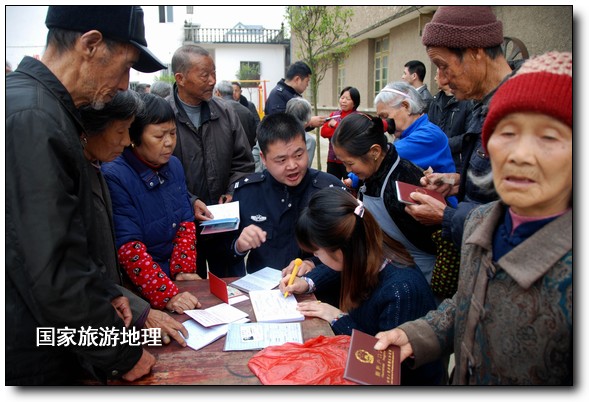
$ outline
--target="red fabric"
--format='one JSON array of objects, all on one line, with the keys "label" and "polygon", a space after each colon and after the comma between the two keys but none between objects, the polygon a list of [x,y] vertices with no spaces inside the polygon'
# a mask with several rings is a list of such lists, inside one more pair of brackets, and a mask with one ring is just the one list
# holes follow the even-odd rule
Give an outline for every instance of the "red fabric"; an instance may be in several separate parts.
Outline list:
[{"label": "red fabric", "polygon": [[248,363],[248,367],[260,380],[265,385],[358,385],[343,378],[350,342],[350,335],[338,335],[329,337],[321,336],[311,339],[302,344],[289,342],[283,345],[267,347],[252,357]]},{"label": "red fabric", "polygon": [[162,270],[147,251],[146,247],[143,243],[136,241],[131,241],[121,246],[118,251],[118,255],[120,263],[130,279],[137,287],[145,299],[149,301],[152,307],[156,309],[164,309],[169,300],[180,292],[179,290]]},{"label": "red fabric", "polygon": [[181,222],[177,231],[176,236],[173,242],[173,249],[170,261],[170,273],[172,278],[175,278],[178,273],[196,273],[197,256],[196,249],[196,228],[194,222]]},{"label": "red fabric", "polygon": [[333,128],[328,125],[330,121],[326,121],[321,127],[320,132],[321,136],[324,138],[330,139],[333,135],[340,121],[348,115],[356,112],[356,110],[346,111],[336,110],[330,114],[330,116],[339,115],[341,116],[335,119],[337,124]]}]

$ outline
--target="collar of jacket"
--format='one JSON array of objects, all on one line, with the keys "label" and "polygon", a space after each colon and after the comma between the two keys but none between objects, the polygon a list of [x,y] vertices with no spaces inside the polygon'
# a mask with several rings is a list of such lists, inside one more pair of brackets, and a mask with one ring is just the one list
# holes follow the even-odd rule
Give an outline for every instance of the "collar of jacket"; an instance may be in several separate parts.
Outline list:
[{"label": "collar of jacket", "polygon": [[131,148],[126,148],[123,153],[123,157],[132,168],[137,172],[147,189],[150,190],[157,188],[160,184],[160,178],[167,180],[169,172],[169,163],[162,165],[157,171],[148,166],[139,159],[137,157],[134,153]]},{"label": "collar of jacket", "polygon": [[302,95],[298,93],[295,89],[287,84],[286,83],[284,78],[278,82],[277,86],[280,86],[285,90],[297,96],[302,96]]},{"label": "collar of jacket", "polygon": [[70,94],[60,81],[51,71],[47,66],[40,61],[30,56],[25,56],[19,64],[17,70],[14,72],[19,72],[29,76],[47,88],[60,102],[72,117],[79,129],[80,134],[85,131],[81,118],[81,116]]},{"label": "collar of jacket", "polygon": [[[543,227],[525,241],[497,261],[497,265],[507,272],[522,288],[527,289],[540,278],[559,260],[572,248],[572,210],[570,210]],[[506,212],[508,206],[498,201],[490,204],[488,212],[470,236],[465,240],[465,244],[473,244],[479,246],[488,253],[492,253],[492,246],[493,236],[496,228]]]},{"label": "collar of jacket", "polygon": [[[188,125],[196,131],[197,129],[192,123],[187,114],[179,98],[178,93],[178,88],[176,83],[174,83],[173,90],[173,103],[172,105],[175,110],[180,121],[181,122]],[[210,103],[214,98],[209,101],[202,101],[200,105],[201,106],[200,119],[200,124],[201,126],[210,120],[218,118],[218,115],[211,110]]]}]

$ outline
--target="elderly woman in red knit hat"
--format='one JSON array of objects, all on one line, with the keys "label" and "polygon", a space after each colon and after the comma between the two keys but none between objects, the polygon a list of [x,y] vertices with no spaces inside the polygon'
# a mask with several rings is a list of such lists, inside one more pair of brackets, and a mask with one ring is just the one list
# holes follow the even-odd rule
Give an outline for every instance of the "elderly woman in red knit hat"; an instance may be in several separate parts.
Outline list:
[{"label": "elderly woman in red knit hat", "polygon": [[452,299],[446,299],[438,308],[421,319],[403,324],[395,329],[377,334],[376,350],[392,344],[401,346],[402,359],[413,355],[412,363],[417,366],[449,353],[455,352],[456,362],[453,384],[534,384],[539,385],[572,384],[572,139],[572,54],[551,52],[527,61],[516,74],[500,87],[493,98],[483,129],[482,142],[491,160],[492,176],[478,178],[480,186],[487,180],[493,185],[501,199],[474,209],[466,221],[462,249],[461,269],[458,290]]}]

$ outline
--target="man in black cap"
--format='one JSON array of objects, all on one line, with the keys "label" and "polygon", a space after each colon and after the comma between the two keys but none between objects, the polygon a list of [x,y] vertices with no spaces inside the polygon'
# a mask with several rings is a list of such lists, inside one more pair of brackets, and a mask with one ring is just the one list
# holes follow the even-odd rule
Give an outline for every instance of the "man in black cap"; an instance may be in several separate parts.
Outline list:
[{"label": "man in black cap", "polygon": [[[115,287],[101,276],[102,263],[97,256],[89,169],[83,155],[84,144],[80,136],[84,130],[77,108],[86,104],[100,110],[117,92],[128,88],[130,67],[146,73],[166,68],[148,49],[145,39],[142,8],[130,6],[50,6],[45,23],[49,29],[46,49],[41,61],[26,56],[14,72],[6,77],[6,326],[6,385],[41,385],[70,384],[83,375],[80,365],[102,380],[120,377],[131,382],[150,372],[156,360],[149,352],[122,339],[122,332],[131,319],[128,301]],[[62,344],[55,336],[66,329],[74,332],[71,343]],[[93,342],[83,338],[82,332],[91,328],[98,333]]]}]

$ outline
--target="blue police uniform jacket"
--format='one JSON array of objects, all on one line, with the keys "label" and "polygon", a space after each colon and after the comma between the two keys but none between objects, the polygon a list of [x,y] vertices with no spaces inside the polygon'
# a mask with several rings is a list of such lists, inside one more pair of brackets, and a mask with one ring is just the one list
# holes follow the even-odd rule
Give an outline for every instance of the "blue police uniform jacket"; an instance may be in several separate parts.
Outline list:
[{"label": "blue police uniform jacket", "polygon": [[293,187],[287,186],[278,182],[265,170],[251,175],[239,181],[235,184],[233,201],[240,201],[240,228],[231,241],[231,247],[235,264],[243,264],[245,255],[240,255],[235,249],[235,242],[244,228],[252,224],[257,225],[267,233],[266,241],[261,247],[250,250],[247,259],[247,272],[251,273],[259,270],[267,266],[281,270],[297,257],[306,258],[313,255],[303,253],[298,246],[295,235],[295,225],[300,214],[307,205],[311,197],[316,191],[329,186],[335,186],[342,187],[342,182],[332,175],[315,169],[309,169],[299,186]]},{"label": "blue police uniform jacket", "polygon": [[165,273],[169,275],[169,262],[173,249],[173,242],[180,223],[194,220],[194,214],[190,201],[183,169],[179,159],[172,156],[168,163],[159,168],[157,172],[146,165],[137,158],[130,149],[126,149],[123,154],[113,161],[102,165],[102,170],[110,191],[113,209],[113,217],[117,249],[131,241],[140,241],[147,247],[147,251],[160,266]]}]

